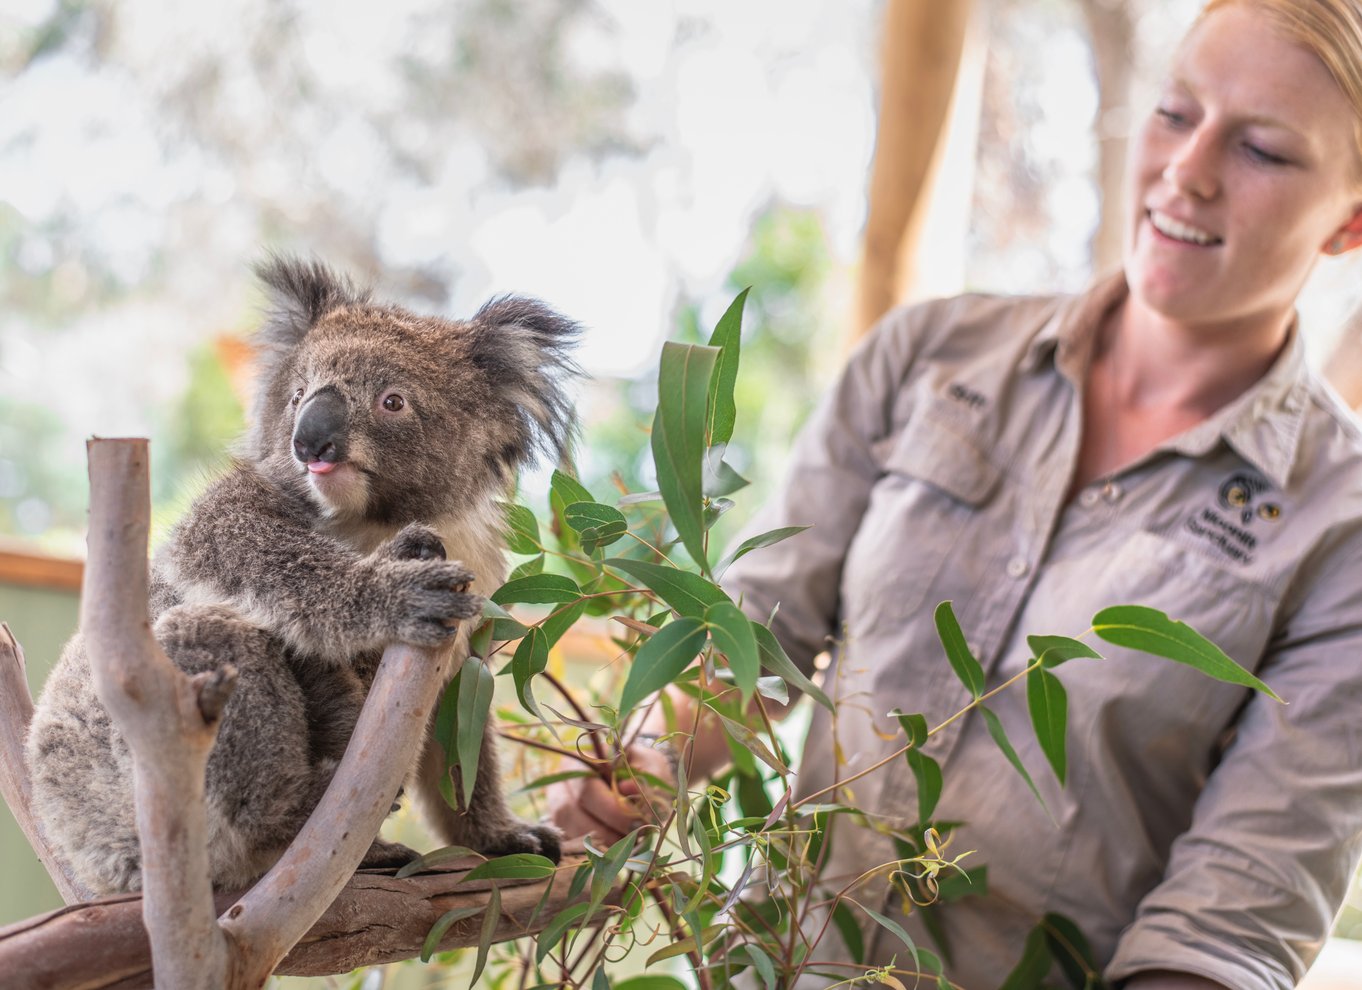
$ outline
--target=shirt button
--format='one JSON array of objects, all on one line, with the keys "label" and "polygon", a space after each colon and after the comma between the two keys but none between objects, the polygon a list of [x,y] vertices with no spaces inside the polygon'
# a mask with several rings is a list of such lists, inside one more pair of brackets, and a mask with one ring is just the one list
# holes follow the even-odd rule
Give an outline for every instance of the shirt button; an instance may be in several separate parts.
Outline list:
[{"label": "shirt button", "polygon": [[1099,491],[1089,488],[1082,491],[1079,497],[1079,502],[1082,507],[1086,508],[1090,508],[1096,505],[1100,497]]},{"label": "shirt button", "polygon": [[1114,503],[1120,500],[1123,496],[1124,492],[1120,485],[1113,482],[1109,482],[1104,487],[1101,494],[1104,499],[1110,503]]},{"label": "shirt button", "polygon": [[1006,565],[1006,572],[1010,577],[1019,579],[1025,576],[1029,570],[1029,566],[1027,562],[1024,558],[1018,556],[1010,559]]}]

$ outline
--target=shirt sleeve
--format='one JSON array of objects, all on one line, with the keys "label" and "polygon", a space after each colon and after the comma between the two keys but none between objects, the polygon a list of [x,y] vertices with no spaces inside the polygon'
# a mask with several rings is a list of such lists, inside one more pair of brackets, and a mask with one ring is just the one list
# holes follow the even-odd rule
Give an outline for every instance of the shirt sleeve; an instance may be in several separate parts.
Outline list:
[{"label": "shirt sleeve", "polygon": [[1142,900],[1134,923],[1125,932],[1105,976],[1114,983],[1146,970],[1173,969],[1216,980],[1236,990],[1286,990],[1293,988],[1322,946],[1362,851],[1362,596],[1362,545],[1355,541],[1333,556],[1334,565],[1319,570],[1258,673],[1286,703],[1255,693],[1243,709],[1232,740],[1196,802],[1191,827],[1174,842],[1163,881]]},{"label": "shirt sleeve", "polygon": [[795,664],[809,675],[815,659],[838,629],[841,571],[850,544],[861,522],[873,486],[883,472],[873,446],[892,431],[894,421],[902,422],[905,383],[933,307],[929,305],[895,311],[874,329],[854,352],[832,389],[822,398],[794,443],[785,476],[776,492],[746,526],[738,541],[785,526],[811,526],[804,533],[740,557],[723,576],[723,585],[751,617],[764,622],[775,612],[770,628]]}]

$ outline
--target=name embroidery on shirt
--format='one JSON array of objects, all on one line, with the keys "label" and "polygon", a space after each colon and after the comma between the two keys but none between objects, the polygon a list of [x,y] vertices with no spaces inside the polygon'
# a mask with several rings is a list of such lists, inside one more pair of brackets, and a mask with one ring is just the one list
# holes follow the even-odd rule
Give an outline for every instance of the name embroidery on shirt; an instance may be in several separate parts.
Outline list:
[{"label": "name embroidery on shirt", "polygon": [[1275,522],[1281,517],[1281,504],[1264,497],[1271,488],[1266,479],[1254,472],[1241,471],[1233,474],[1219,486],[1216,506],[1207,507],[1187,518],[1185,526],[1191,534],[1211,544],[1231,559],[1246,565],[1252,563],[1259,537],[1249,530],[1256,521]]},{"label": "name embroidery on shirt", "polygon": [[947,393],[952,399],[974,409],[981,409],[988,404],[986,397],[977,391],[959,383],[952,383],[948,386]]}]

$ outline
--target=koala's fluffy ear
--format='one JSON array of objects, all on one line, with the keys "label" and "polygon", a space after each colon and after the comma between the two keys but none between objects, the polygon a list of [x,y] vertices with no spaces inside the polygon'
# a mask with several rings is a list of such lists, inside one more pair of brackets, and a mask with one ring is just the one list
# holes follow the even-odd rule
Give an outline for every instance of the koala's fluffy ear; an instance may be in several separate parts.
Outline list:
[{"label": "koala's fluffy ear", "polygon": [[255,266],[255,273],[267,289],[269,300],[267,317],[260,331],[261,342],[272,349],[288,349],[298,344],[319,319],[328,312],[341,306],[368,302],[369,294],[356,289],[348,279],[332,271],[318,261],[307,261],[284,255],[274,255]]},{"label": "koala's fluffy ear", "polygon": [[535,299],[506,295],[486,303],[471,320],[470,360],[486,374],[500,398],[513,407],[513,435],[497,454],[495,468],[506,473],[513,472],[538,452],[557,459],[567,452],[574,424],[573,406],[565,390],[568,380],[581,372],[568,353],[581,334],[581,327]]}]

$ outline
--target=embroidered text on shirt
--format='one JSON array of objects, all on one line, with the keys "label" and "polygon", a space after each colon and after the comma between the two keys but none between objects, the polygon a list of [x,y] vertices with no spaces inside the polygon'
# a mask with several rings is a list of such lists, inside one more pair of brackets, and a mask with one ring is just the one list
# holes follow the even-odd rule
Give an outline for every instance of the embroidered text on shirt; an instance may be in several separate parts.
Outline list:
[{"label": "embroidered text on shirt", "polygon": [[951,383],[948,388],[948,393],[951,398],[967,405],[973,409],[979,409],[987,405],[987,399],[980,393],[960,383]]}]

